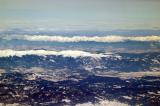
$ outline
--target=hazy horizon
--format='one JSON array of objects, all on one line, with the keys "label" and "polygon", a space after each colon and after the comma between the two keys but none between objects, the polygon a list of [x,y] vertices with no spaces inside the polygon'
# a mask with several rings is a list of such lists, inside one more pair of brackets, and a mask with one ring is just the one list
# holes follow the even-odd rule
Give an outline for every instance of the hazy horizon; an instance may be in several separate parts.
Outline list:
[{"label": "hazy horizon", "polygon": [[160,21],[159,23],[160,16],[159,12],[160,8],[160,1],[158,0],[118,0],[120,1],[114,0],[68,0],[67,2],[64,0],[40,0],[42,1],[36,0],[0,0],[0,28],[22,27],[39,28],[50,28],[63,30],[64,29],[96,29],[100,30],[119,29],[160,29]]}]

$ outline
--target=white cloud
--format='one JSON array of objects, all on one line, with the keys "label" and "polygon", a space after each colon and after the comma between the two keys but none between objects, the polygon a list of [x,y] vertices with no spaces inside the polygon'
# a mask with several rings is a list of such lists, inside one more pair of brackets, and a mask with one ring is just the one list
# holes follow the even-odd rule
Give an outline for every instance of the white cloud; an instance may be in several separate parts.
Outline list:
[{"label": "white cloud", "polygon": [[0,57],[5,57],[14,56],[18,56],[20,57],[26,55],[37,55],[41,56],[50,55],[61,55],[65,57],[75,57],[73,58],[80,57],[97,57],[95,58],[106,57],[111,56],[111,54],[105,54],[97,53],[99,54],[95,53],[93,53],[82,51],[76,50],[72,50],[56,51],[40,50],[29,50],[19,51],[8,49],[6,50],[0,50]]},{"label": "white cloud", "polygon": [[75,36],[71,37],[61,36],[55,36],[39,35],[20,35],[22,36],[18,35],[14,35],[16,36],[4,36],[0,38],[8,40],[17,39],[21,40],[34,41],[42,41],[57,42],[85,42],[89,41],[100,42],[118,42],[133,41],[149,41],[160,42],[160,36],[153,35],[151,36],[138,36],[134,37],[136,36],[131,37],[121,36],[112,35],[108,36],[101,36],[103,37],[98,36],[94,36],[90,37],[86,36]]}]

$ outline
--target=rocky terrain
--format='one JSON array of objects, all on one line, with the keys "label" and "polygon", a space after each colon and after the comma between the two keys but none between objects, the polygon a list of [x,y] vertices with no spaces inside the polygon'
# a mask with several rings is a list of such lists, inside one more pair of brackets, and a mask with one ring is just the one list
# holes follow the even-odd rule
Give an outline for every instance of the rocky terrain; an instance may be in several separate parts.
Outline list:
[{"label": "rocky terrain", "polygon": [[73,77],[75,76],[70,76],[67,80],[59,81],[49,81],[41,78],[37,76],[37,77],[33,79],[29,79],[34,74],[32,73],[21,74],[19,73],[3,73],[0,77],[0,102],[6,104],[10,104],[17,103],[22,105],[43,106],[61,106],[65,105],[74,106],[77,104],[85,103],[89,102],[96,103],[101,100],[104,99],[113,101],[114,100],[121,101],[119,102],[130,104],[128,105],[133,105],[139,104],[147,106],[158,106],[160,103],[160,77],[148,76],[143,77],[139,78],[125,79],[121,79],[117,77],[108,77],[96,76],[92,75],[82,79],[72,80],[77,78]]}]

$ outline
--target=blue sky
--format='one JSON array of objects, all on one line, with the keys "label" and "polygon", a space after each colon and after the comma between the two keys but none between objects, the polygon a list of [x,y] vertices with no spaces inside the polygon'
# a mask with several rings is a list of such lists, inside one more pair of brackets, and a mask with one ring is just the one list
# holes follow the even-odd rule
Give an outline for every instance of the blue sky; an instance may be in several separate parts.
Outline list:
[{"label": "blue sky", "polygon": [[160,0],[0,0],[0,27],[11,27],[18,26],[41,27],[52,27],[50,26],[57,28],[71,28],[71,29],[75,27],[81,29],[88,29],[86,28],[93,29],[128,29],[132,28],[134,29],[143,28],[143,29],[147,28],[152,28],[152,29],[156,28],[160,29]]}]

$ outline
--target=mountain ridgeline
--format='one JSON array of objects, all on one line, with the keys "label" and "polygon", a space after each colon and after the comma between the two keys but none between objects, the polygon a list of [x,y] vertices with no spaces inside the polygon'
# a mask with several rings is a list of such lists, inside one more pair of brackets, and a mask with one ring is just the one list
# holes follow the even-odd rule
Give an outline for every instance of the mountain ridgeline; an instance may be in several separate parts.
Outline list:
[{"label": "mountain ridgeline", "polygon": [[65,57],[61,55],[58,56],[54,55],[39,56],[37,55],[25,55],[21,57],[16,56],[4,57],[0,57],[0,65],[1,69],[4,69],[10,71],[14,69],[21,68],[30,69],[28,68],[35,67],[42,67],[44,68],[53,70],[58,69],[66,69],[72,71],[90,71],[94,72],[101,71],[110,71],[129,72],[148,71],[152,71],[156,70],[160,68],[160,54],[158,53],[120,53],[118,54],[113,54],[107,57],[103,57],[99,58],[86,56],[87,57],[75,57],[77,58],[71,57]]}]

